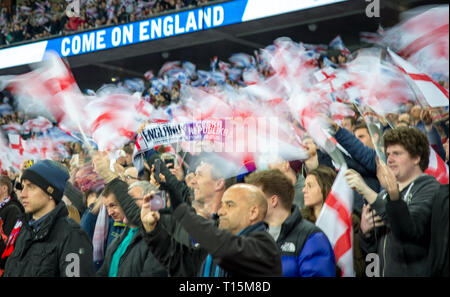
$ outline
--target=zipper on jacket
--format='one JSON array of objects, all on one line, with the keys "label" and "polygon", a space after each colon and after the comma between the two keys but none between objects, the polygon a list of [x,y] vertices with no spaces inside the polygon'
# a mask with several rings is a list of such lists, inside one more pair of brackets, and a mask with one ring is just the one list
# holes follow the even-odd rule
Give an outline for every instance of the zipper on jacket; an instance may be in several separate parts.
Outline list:
[{"label": "zipper on jacket", "polygon": [[386,246],[387,236],[386,234],[383,246],[383,271],[382,276],[383,278],[385,274],[386,260]]}]

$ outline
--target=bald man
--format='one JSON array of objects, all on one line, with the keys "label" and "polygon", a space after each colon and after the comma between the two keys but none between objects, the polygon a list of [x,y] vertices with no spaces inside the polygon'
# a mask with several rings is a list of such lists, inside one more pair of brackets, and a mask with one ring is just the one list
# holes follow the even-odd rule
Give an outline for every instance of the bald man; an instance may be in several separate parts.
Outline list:
[{"label": "bald man", "polygon": [[252,277],[281,276],[282,272],[281,263],[281,255],[274,240],[266,231],[267,226],[263,221],[267,211],[267,203],[263,192],[256,186],[245,184],[237,184],[225,191],[222,200],[222,204],[218,213],[220,222],[218,229],[214,222],[197,215],[192,207],[185,203],[178,205],[174,211],[173,215],[198,244],[193,248],[177,243],[159,223],[159,212],[151,212],[149,202],[150,198],[146,196],[141,212],[141,219],[146,232],[144,238],[153,254],[168,270],[170,276],[237,277]]},{"label": "bald man", "polygon": [[227,230],[233,234],[237,234],[242,230],[263,220],[267,212],[267,203],[264,194],[259,188],[246,184],[238,184],[231,187],[225,192],[222,198],[222,205],[218,212],[219,218],[219,228]]}]

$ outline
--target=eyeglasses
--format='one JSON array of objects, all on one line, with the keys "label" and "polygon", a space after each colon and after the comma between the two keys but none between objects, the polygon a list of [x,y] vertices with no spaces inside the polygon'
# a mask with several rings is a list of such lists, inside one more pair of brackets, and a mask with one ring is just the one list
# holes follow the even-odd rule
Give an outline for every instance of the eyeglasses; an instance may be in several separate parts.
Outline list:
[{"label": "eyeglasses", "polygon": [[136,179],[136,180],[139,178],[135,177],[128,175],[127,175],[123,178],[130,179]]}]

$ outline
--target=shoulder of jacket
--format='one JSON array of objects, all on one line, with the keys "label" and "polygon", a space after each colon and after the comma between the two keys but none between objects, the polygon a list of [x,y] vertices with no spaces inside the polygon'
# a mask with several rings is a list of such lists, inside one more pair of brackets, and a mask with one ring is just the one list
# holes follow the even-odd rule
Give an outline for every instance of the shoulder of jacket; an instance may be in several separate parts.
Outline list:
[{"label": "shoulder of jacket", "polygon": [[[437,181],[435,177],[425,174],[423,174],[423,175],[419,177],[414,181],[412,182],[414,183],[411,189],[411,191],[410,195],[415,195],[418,191],[422,191],[429,192],[427,191],[436,192],[439,190],[441,184]],[[408,188],[407,186],[406,189]]]},{"label": "shoulder of jacket", "polygon": [[10,201],[10,203],[8,203],[0,210],[3,210],[5,212],[9,212],[13,210],[17,210],[20,213],[22,213],[20,206],[14,201]]},{"label": "shoulder of jacket", "polygon": [[417,183],[430,183],[440,185],[440,184],[436,179],[435,177],[424,173],[418,177],[414,182]]},{"label": "shoulder of jacket", "polygon": [[316,225],[309,221],[303,218],[302,220],[298,222],[282,240],[277,243],[281,246],[282,251],[292,252],[297,251],[302,248],[304,244],[312,234],[322,232]]},{"label": "shoulder of jacket", "polygon": [[240,237],[245,239],[246,238],[252,238],[257,239],[261,241],[274,242],[272,243],[276,245],[276,244],[272,236],[266,231],[256,231],[258,232],[254,232],[247,234],[239,236]]},{"label": "shoulder of jacket", "polygon": [[305,242],[305,246],[308,246],[308,249],[319,250],[323,250],[330,251],[331,249],[331,253],[333,253],[333,249],[329,240],[325,233],[322,231],[318,232],[316,232],[309,235]]},{"label": "shoulder of jacket", "polygon": [[78,223],[69,217],[67,216],[68,217],[63,217],[58,220],[57,225],[59,230],[63,230],[62,232],[66,231],[65,232],[68,236],[73,234],[76,233],[81,233],[86,232]]}]

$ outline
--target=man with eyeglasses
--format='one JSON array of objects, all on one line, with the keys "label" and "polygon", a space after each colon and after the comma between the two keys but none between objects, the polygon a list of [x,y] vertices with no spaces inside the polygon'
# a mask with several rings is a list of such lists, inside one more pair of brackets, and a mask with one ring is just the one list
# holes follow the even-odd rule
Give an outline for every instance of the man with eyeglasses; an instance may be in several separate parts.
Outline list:
[{"label": "man with eyeglasses", "polygon": [[130,185],[138,181],[139,181],[138,174],[138,170],[134,167],[128,167],[124,172],[123,178],[124,176],[124,181],[129,185]]},{"label": "man with eyeglasses", "polygon": [[[104,192],[104,203],[110,216],[116,221],[123,221],[126,225],[125,229],[107,248],[104,262],[96,274],[102,277],[164,277],[168,275],[165,269],[156,259],[149,250],[142,236],[141,227],[132,220],[128,220],[122,207],[116,199],[116,194],[120,194],[115,189],[118,183],[126,184],[117,178],[116,183],[107,185]],[[154,187],[148,182],[133,183],[133,187],[128,188],[129,197],[133,198],[134,202],[141,208],[143,196],[151,193]],[[126,187],[119,187],[125,189]]]},{"label": "man with eyeglasses", "polygon": [[133,183],[128,187],[128,193],[133,199],[139,207],[140,208],[142,207],[143,199],[146,195],[150,194],[152,191],[156,192],[159,190],[149,182],[147,181],[137,181]]}]

